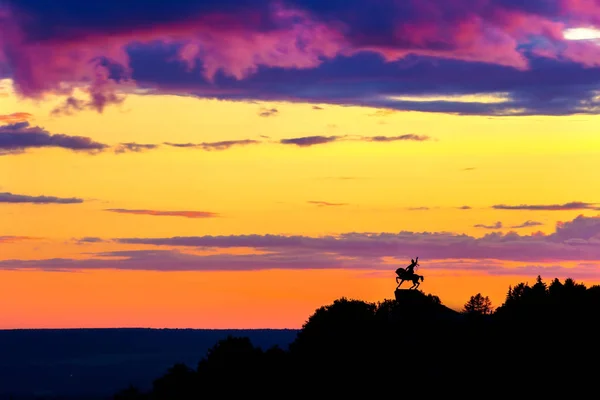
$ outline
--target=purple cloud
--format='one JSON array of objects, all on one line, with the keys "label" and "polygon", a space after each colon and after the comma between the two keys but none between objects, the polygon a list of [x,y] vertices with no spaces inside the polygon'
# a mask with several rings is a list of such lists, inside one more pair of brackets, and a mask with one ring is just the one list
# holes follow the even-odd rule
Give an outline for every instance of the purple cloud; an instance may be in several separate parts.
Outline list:
[{"label": "purple cloud", "polygon": [[546,211],[552,211],[575,210],[587,209],[596,210],[600,210],[594,203],[578,202],[571,202],[563,204],[537,205],[528,205],[524,204],[518,205],[494,205],[491,207],[495,209],[506,210],[523,210]]},{"label": "purple cloud", "polygon": [[[507,115],[561,115],[577,113],[598,114],[600,104],[596,94],[600,72],[600,48],[591,40],[567,40],[564,33],[568,28],[600,26],[600,5],[594,1],[569,0],[516,2],[512,0],[488,0],[476,2],[449,0],[364,1],[358,0],[317,2],[312,0],[232,0],[180,1],[176,4],[133,0],[126,3],[104,2],[102,8],[69,0],[50,5],[35,0],[6,0],[0,12],[0,74],[13,79],[19,95],[38,99],[49,93],[66,95],[67,100],[58,113],[90,108],[101,112],[106,105],[123,102],[122,94],[138,87],[160,93],[234,100],[264,100],[295,101],[462,114]],[[443,95],[491,95],[502,93],[505,101],[497,103],[460,101]],[[416,94],[443,97],[425,101],[403,98]],[[88,94],[85,100],[71,97],[75,89],[83,87]]]},{"label": "purple cloud", "polygon": [[106,240],[98,237],[84,237],[82,238],[74,239],[75,243],[80,244],[100,243],[106,242]]},{"label": "purple cloud", "polygon": [[125,209],[105,209],[105,211],[116,213],[127,214],[143,215],[154,216],[170,216],[190,218],[212,218],[217,217],[220,215],[212,212],[200,211],[173,211],[147,210]]},{"label": "purple cloud", "polygon": [[23,195],[13,194],[8,192],[0,193],[0,203],[10,203],[14,204],[19,203],[44,204],[74,204],[83,203],[83,199],[77,198],[63,198],[52,196],[37,196]]},{"label": "purple cloud", "polygon": [[98,253],[93,254],[94,258],[82,260],[61,258],[38,260],[0,260],[0,269],[36,269],[60,271],[87,269],[154,270],[163,271],[246,271],[272,269],[327,269],[358,268],[362,267],[356,261],[348,260],[339,260],[334,257],[320,254],[284,254],[238,255],[223,254],[215,255],[197,255],[171,250],[129,250]]},{"label": "purple cloud", "polygon": [[257,235],[180,237],[164,238],[122,238],[115,241],[124,244],[135,244],[208,248],[222,248],[249,247],[266,251],[283,252],[330,253],[345,257],[355,257],[369,259],[379,259],[383,257],[411,257],[418,253],[422,260],[459,259],[471,260],[492,259],[511,261],[536,262],[559,261],[600,261],[600,217],[577,216],[574,220],[557,224],[555,232],[547,235],[539,232],[531,235],[520,235],[515,232],[502,233],[498,232],[491,233],[479,238],[463,234],[422,232],[377,233],[348,233],[337,236],[309,237],[305,236]]},{"label": "purple cloud", "polygon": [[333,142],[338,140],[342,137],[338,136],[306,136],[308,137],[303,137],[283,139],[279,140],[281,144],[288,144],[295,145],[299,147],[308,147],[321,144],[325,144]]},{"label": "purple cloud", "polygon": [[398,136],[380,136],[368,137],[364,137],[361,139],[365,141],[380,142],[406,141],[426,141],[431,139],[429,136],[412,134],[406,134]]},{"label": "purple cloud", "polygon": [[[160,248],[152,250],[131,249],[108,252],[86,253],[87,259],[0,260],[0,269],[38,269],[60,271],[87,269],[119,269],[173,271],[244,271],[266,269],[370,269],[376,271],[391,271],[418,253],[423,271],[470,271],[498,275],[537,275],[596,279],[600,277],[600,217],[579,216],[573,220],[557,224],[555,232],[549,234],[537,233],[525,236],[512,232],[505,234],[494,232],[478,238],[462,234],[420,232],[378,233],[347,233],[342,235],[313,237],[303,236],[259,235],[206,236],[158,238],[127,238],[115,239],[83,238],[82,242],[93,243],[101,241],[108,241],[128,246],[153,245]],[[232,249],[241,247],[259,249],[261,254],[194,254],[189,251],[205,249]],[[508,267],[506,261],[523,263],[520,267]],[[562,262],[570,264],[576,261],[577,267],[562,266]],[[170,249],[160,249],[161,245]]]},{"label": "purple cloud", "polygon": [[36,126],[32,127],[26,120],[22,122],[0,126],[0,155],[7,154],[22,153],[29,149],[34,148],[54,147],[61,148],[73,151],[96,152],[105,150],[108,146],[104,144],[96,142],[87,137],[77,136],[72,136],[61,134],[52,134],[42,128]]}]

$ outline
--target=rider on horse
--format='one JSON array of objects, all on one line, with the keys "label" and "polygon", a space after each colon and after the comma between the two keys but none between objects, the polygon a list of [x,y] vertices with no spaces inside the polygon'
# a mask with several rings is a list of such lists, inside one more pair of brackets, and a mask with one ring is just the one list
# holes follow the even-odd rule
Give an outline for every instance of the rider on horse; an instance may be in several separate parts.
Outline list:
[{"label": "rider on horse", "polygon": [[408,276],[408,274],[413,274],[415,266],[418,266],[418,258],[417,256],[415,260],[411,259],[411,264],[406,267],[405,272]]}]

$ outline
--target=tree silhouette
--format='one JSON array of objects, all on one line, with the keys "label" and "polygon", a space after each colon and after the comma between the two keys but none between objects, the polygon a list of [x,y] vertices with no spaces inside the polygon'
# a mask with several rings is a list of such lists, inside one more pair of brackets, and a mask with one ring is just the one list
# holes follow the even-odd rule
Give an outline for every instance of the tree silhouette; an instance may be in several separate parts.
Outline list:
[{"label": "tree silhouette", "polygon": [[467,314],[484,315],[490,315],[493,311],[492,303],[488,296],[482,296],[480,292],[475,295],[470,297],[469,301],[464,305],[463,312]]},{"label": "tree silhouette", "polygon": [[[200,360],[196,371],[178,363],[162,377],[154,381],[153,390],[145,395],[131,387],[114,396],[120,400],[183,400],[214,397],[229,398],[244,396],[274,398],[289,394],[299,398],[316,397],[355,397],[359,393],[367,393],[370,398],[384,397],[393,384],[404,392],[413,389],[421,396],[448,395],[460,380],[460,395],[480,393],[480,382],[465,382],[464,377],[492,376],[505,387],[517,392],[530,378],[534,370],[541,387],[553,387],[556,382],[572,382],[593,371],[587,366],[600,356],[600,348],[596,345],[600,310],[600,286],[587,287],[571,279],[553,280],[548,286],[539,275],[534,284],[520,283],[509,287],[504,303],[494,311],[489,297],[478,293],[470,298],[460,313],[446,308],[437,297],[416,291],[404,291],[393,300],[385,300],[376,304],[343,298],[318,308],[307,320],[288,350],[274,347],[265,351],[253,345],[248,338],[230,337],[220,341]],[[594,389],[595,380],[590,379],[587,387]]]}]

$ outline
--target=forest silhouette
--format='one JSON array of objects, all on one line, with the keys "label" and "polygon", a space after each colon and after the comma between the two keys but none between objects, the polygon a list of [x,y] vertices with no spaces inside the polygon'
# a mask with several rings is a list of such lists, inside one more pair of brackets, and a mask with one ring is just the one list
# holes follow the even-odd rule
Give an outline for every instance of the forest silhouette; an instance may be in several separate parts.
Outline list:
[{"label": "forest silhouette", "polygon": [[114,400],[172,400],[258,396],[265,398],[333,397],[372,398],[417,394],[421,396],[470,395],[487,398],[506,393],[513,396],[556,394],[565,389],[572,397],[577,389],[596,393],[600,308],[600,286],[588,287],[571,279],[554,279],[548,285],[539,275],[534,284],[522,283],[509,287],[503,304],[494,310],[489,298],[479,293],[472,295],[460,313],[444,306],[438,297],[418,290],[396,290],[396,299],[374,303],[342,298],[319,308],[309,317],[288,349],[273,347],[265,350],[254,346],[248,338],[231,336],[216,343],[195,367],[177,363],[155,380],[150,391],[143,392],[131,386],[114,395]]}]

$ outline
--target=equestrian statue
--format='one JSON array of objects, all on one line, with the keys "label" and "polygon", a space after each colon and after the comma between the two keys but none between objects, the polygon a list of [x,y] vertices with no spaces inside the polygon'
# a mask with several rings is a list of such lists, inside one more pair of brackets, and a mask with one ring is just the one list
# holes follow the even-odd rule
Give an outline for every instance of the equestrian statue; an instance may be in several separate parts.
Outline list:
[{"label": "equestrian statue", "polygon": [[415,259],[411,259],[411,264],[404,268],[400,267],[395,271],[397,275],[396,278],[396,283],[398,283],[397,289],[399,289],[404,281],[412,281],[413,285],[408,289],[416,289],[424,279],[424,276],[414,273],[414,268],[419,266],[418,261],[418,257]]}]

